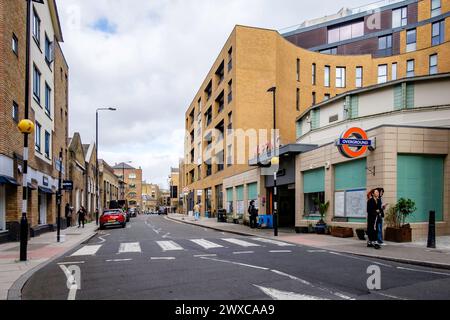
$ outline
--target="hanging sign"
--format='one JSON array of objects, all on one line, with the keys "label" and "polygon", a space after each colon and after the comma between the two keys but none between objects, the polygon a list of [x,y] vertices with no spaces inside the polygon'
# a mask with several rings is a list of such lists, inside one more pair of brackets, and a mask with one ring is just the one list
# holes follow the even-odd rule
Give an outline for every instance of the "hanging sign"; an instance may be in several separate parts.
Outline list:
[{"label": "hanging sign", "polygon": [[359,157],[363,155],[370,149],[374,148],[374,141],[369,139],[367,133],[361,128],[354,127],[345,131],[341,136],[336,142],[338,149],[343,156],[349,158],[355,158]]}]

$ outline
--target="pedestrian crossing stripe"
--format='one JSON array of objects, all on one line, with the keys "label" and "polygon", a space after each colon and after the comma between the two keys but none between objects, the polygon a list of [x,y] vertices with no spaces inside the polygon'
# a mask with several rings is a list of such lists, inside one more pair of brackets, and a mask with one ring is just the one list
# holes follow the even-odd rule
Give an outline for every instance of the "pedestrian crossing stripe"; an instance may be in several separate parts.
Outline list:
[{"label": "pedestrian crossing stripe", "polygon": [[141,253],[142,251],[139,242],[134,242],[136,243],[121,243],[119,249],[119,253]]},{"label": "pedestrian crossing stripe", "polygon": [[261,245],[253,243],[252,243],[242,240],[234,238],[226,238],[221,240],[234,244],[244,247],[258,247]]},{"label": "pedestrian crossing stripe", "polygon": [[95,255],[101,247],[103,245],[92,245],[88,246],[85,246],[74,253],[70,256],[86,256]]},{"label": "pedestrian crossing stripe", "polygon": [[183,248],[173,241],[157,241],[157,244],[161,247],[163,251],[178,251],[183,250]]},{"label": "pedestrian crossing stripe", "polygon": [[275,240],[264,238],[252,238],[252,240],[253,240],[265,243],[276,245],[281,247],[294,246],[294,244],[292,244]]},{"label": "pedestrian crossing stripe", "polygon": [[222,248],[223,248],[223,246],[204,239],[192,239],[191,242],[193,242],[202,247],[205,249]]}]

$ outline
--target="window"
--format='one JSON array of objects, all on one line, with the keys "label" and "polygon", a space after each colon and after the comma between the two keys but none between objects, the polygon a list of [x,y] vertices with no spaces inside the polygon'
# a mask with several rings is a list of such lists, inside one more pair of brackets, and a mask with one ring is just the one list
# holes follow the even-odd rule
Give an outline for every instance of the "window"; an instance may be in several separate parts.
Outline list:
[{"label": "window", "polygon": [[312,110],[310,114],[311,120],[311,130],[318,129],[320,126],[320,108],[315,108],[317,109]]},{"label": "window", "polygon": [[16,35],[14,33],[12,36],[12,50],[16,55],[17,57],[18,55],[18,39]]},{"label": "window", "polygon": [[318,203],[325,203],[325,172],[324,168],[318,169],[302,172],[303,178],[303,188],[305,197],[304,198],[305,202],[304,211],[305,216],[316,215],[320,215],[319,212]]},{"label": "window", "polygon": [[443,20],[432,24],[432,44],[433,46],[438,45],[443,43],[445,39],[444,38],[445,21]]},{"label": "window", "polygon": [[316,65],[314,62],[312,65],[312,85],[316,85]]},{"label": "window", "polygon": [[41,125],[37,122],[36,121],[35,128],[35,150],[39,152],[41,151]]},{"label": "window", "polygon": [[408,52],[415,51],[416,49],[416,29],[411,29],[413,30],[408,30],[406,33],[406,51]]},{"label": "window", "polygon": [[316,103],[316,92],[312,92],[312,105],[315,105]]},{"label": "window", "polygon": [[47,114],[47,115],[51,117],[51,89],[47,83],[45,83],[45,110]]},{"label": "window", "polygon": [[331,28],[328,31],[328,43],[332,43],[346,40],[362,36],[364,35],[364,21],[353,22],[353,23]]},{"label": "window", "polygon": [[414,68],[415,70],[415,61],[413,60],[408,60],[407,63],[407,77],[414,77],[415,73]]},{"label": "window", "polygon": [[378,46],[380,56],[381,55],[387,56],[392,54],[392,35],[386,35],[388,36],[379,37],[378,42]]},{"label": "window", "polygon": [[229,167],[233,164],[232,161],[233,163],[232,149],[232,145],[228,145],[227,150],[227,166]]},{"label": "window", "polygon": [[431,0],[431,16],[432,18],[437,16],[441,14],[441,0]]},{"label": "window", "polygon": [[361,88],[363,85],[363,67],[356,67],[356,79],[355,84],[357,88]]},{"label": "window", "polygon": [[49,39],[47,35],[45,37],[45,59],[47,63],[47,64],[51,64],[53,61],[53,44]]},{"label": "window", "polygon": [[232,84],[232,80],[230,80],[228,84],[228,104],[232,102],[233,98]]},{"label": "window", "polygon": [[232,53],[233,49],[231,47],[230,50],[228,52],[228,72],[230,72],[231,71],[233,66]]},{"label": "window", "polygon": [[51,142],[50,135],[46,130],[45,132],[45,156],[48,158],[50,158],[50,146]]},{"label": "window", "polygon": [[39,70],[38,70],[36,66],[34,66],[33,73],[33,94],[35,99],[40,103],[40,92],[41,74]]},{"label": "window", "polygon": [[296,138],[299,139],[302,135],[302,120],[298,120],[296,123]]},{"label": "window", "polygon": [[297,59],[296,66],[297,81],[300,81],[300,59]]},{"label": "window", "polygon": [[396,28],[401,27],[407,25],[407,7],[401,7],[403,8],[396,9],[392,11],[392,28]]},{"label": "window", "polygon": [[434,55],[430,55],[429,60],[429,73],[430,75],[439,73],[438,72],[438,58],[437,54],[432,54]]},{"label": "window", "polygon": [[324,71],[324,86],[326,87],[330,87],[330,66],[325,66]]},{"label": "window", "polygon": [[132,173],[133,174],[129,174],[129,179],[136,179],[137,175],[136,177],[136,174]]},{"label": "window", "polygon": [[328,93],[326,94],[324,94],[324,101],[326,101],[330,99],[331,97],[332,96]]},{"label": "window", "polygon": [[37,11],[34,11],[33,18],[33,37],[39,46],[40,42],[40,27],[41,21],[39,17],[36,12]]},{"label": "window", "polygon": [[397,80],[397,63],[393,63],[392,65],[392,69],[391,76],[392,80]]},{"label": "window", "polygon": [[318,52],[322,54],[327,54],[336,55],[337,53],[337,47],[332,47],[334,48],[325,49]]},{"label": "window", "polygon": [[345,67],[336,67],[336,87],[339,88],[345,88],[346,84],[346,71]]},{"label": "window", "polygon": [[378,84],[385,83],[388,81],[387,69],[387,65],[379,65],[378,68]]},{"label": "window", "polygon": [[13,100],[12,113],[12,117],[15,122],[18,122],[19,120],[19,109],[18,104],[14,101]]},{"label": "window", "polygon": [[296,110],[299,111],[300,109],[300,90],[298,87],[296,90]]}]

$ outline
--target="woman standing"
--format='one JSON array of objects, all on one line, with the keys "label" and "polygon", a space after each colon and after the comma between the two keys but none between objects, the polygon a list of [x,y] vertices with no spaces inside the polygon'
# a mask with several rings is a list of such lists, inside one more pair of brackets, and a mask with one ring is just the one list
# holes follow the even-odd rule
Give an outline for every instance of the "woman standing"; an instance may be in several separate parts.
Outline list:
[{"label": "woman standing", "polygon": [[373,247],[376,249],[380,249],[381,247],[377,242],[377,234],[378,236],[377,227],[377,222],[381,213],[380,207],[379,191],[375,189],[375,190],[371,191],[371,196],[367,203],[367,232],[369,239],[367,246],[369,247]]}]

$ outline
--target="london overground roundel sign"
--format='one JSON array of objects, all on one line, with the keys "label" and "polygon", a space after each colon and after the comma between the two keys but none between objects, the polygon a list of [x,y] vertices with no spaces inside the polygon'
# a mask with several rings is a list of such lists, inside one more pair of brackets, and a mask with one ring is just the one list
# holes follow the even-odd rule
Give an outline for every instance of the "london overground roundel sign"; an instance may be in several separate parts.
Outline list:
[{"label": "london overground roundel sign", "polygon": [[367,151],[372,145],[372,141],[368,137],[367,133],[361,128],[354,127],[345,131],[341,136],[336,143],[338,149],[342,155],[348,158],[356,158],[364,155]]}]

